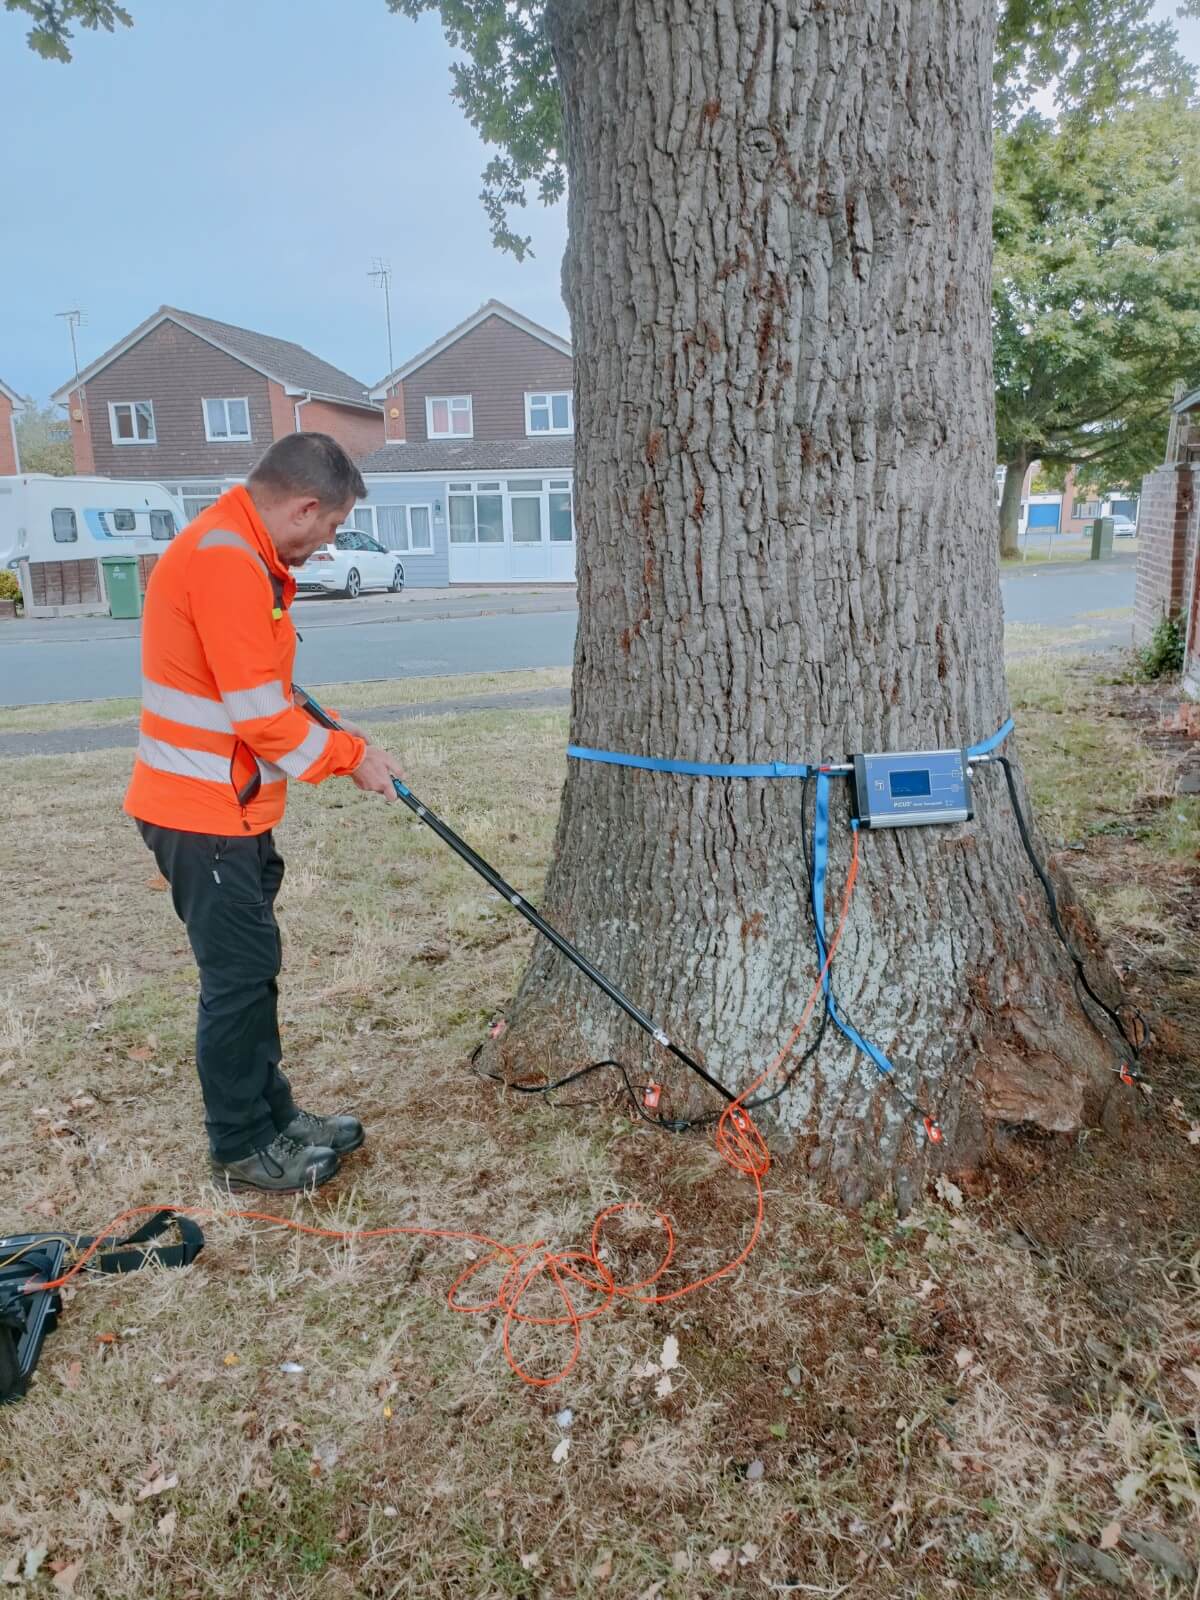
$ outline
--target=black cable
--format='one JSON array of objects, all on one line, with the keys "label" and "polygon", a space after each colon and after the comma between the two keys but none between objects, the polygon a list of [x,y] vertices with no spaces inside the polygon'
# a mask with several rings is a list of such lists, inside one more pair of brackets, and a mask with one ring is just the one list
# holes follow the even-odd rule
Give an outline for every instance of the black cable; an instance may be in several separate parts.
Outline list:
[{"label": "black cable", "polygon": [[[1003,769],[1009,798],[1024,851],[1042,886],[1053,928],[1075,969],[1074,987],[1081,1004],[1080,986],[1116,1029],[1122,1043],[1132,1054],[1131,1076],[1138,1076],[1132,1067],[1140,1057],[1140,1042],[1128,1032],[1118,1010],[1110,1006],[1095,990],[1088,979],[1082,960],[1071,943],[1061,920],[1055,889],[1034,848],[1027,821],[1021,807],[1010,761],[1005,755],[997,755],[994,759]],[[1122,1008],[1131,1012],[1140,1026],[1143,1036],[1147,1030],[1145,1020],[1138,1008],[1130,1003],[1124,1003]]]}]

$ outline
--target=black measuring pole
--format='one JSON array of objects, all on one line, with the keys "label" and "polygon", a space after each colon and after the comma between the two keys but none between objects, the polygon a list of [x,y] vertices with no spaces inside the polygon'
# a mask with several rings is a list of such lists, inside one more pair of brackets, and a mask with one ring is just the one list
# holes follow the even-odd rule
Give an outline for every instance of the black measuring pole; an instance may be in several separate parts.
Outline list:
[{"label": "black measuring pole", "polygon": [[[393,778],[396,795],[409,809],[613,1002],[643,1029],[658,1044],[730,1102],[737,1097],[684,1050],[673,1042],[665,1031],[637,1006],[580,951],[561,934],[482,857],[435,813],[425,806],[401,780]],[[300,706],[325,727],[340,731],[340,725],[301,686],[293,684],[293,691]]]}]

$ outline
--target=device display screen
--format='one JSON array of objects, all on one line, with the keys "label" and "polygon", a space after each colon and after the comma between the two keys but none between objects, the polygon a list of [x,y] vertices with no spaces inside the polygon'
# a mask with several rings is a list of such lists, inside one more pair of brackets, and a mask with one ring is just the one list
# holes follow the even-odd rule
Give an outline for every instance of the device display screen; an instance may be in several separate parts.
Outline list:
[{"label": "device display screen", "polygon": [[931,793],[930,773],[928,769],[894,770],[889,776],[890,791],[892,799],[929,797]]}]

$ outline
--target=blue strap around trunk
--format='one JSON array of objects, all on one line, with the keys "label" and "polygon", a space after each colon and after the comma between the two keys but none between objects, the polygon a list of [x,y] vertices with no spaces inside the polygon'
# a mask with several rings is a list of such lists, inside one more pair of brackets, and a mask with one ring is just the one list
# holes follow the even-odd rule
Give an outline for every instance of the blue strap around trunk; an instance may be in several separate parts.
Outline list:
[{"label": "blue strap around trunk", "polygon": [[[821,769],[814,764],[778,762],[754,763],[713,763],[641,756],[571,744],[567,748],[568,756],[575,759],[650,771],[692,776],[708,776],[729,779],[736,778],[757,779],[804,778]],[[1005,740],[1013,730],[1014,724],[1011,716],[994,735],[967,748],[968,759],[978,759],[989,753]]]}]

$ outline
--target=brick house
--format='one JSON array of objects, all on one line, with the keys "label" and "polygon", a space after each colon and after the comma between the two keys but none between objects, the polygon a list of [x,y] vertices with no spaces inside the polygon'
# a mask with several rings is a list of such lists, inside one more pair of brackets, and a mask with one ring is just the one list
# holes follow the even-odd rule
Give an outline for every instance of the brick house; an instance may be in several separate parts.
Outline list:
[{"label": "brick house", "polygon": [[0,379],[0,476],[13,475],[19,472],[19,454],[14,413],[24,404],[22,397]]},{"label": "brick house", "polygon": [[386,441],[360,462],[370,498],[352,514],[360,529],[403,555],[408,587],[466,583],[575,581],[575,545],[572,501],[574,416],[572,349],[568,341],[494,299],[378,383],[369,396],[383,406]]},{"label": "brick house", "polygon": [[295,431],[323,431],[335,436],[357,460],[374,450],[384,438],[383,412],[359,381],[291,342],[164,306],[51,397],[68,408],[76,473],[161,481],[182,499],[187,515],[194,516],[233,483],[241,481],[268,444]]},{"label": "brick house", "polygon": [[1190,615],[1189,639],[1192,663],[1187,673],[1200,691],[1200,581],[1196,575],[1200,562],[1200,388],[1174,404],[1165,464],[1143,477],[1139,513],[1134,632],[1135,642],[1145,643],[1163,616]]},{"label": "brick house", "polygon": [[1094,520],[1101,516],[1124,516],[1136,523],[1138,515],[1138,501],[1136,496],[1117,496],[1099,497],[1092,491],[1080,491],[1076,486],[1074,466],[1067,473],[1063,494],[1062,532],[1071,537],[1090,537]]}]

